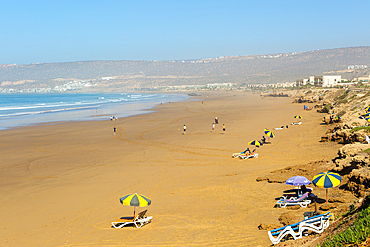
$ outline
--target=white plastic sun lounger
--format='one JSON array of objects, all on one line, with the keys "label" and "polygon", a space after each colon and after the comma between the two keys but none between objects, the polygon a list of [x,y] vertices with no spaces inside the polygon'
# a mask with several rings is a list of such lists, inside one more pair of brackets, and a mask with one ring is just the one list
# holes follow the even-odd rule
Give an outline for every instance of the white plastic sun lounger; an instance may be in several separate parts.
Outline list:
[{"label": "white plastic sun lounger", "polygon": [[279,228],[269,231],[268,230],[268,235],[273,244],[277,244],[285,237],[292,236],[294,240],[302,238],[304,231],[309,231],[318,233],[322,233],[326,229],[329,227],[329,218],[331,217],[330,212],[323,214],[312,217],[297,223]]},{"label": "white plastic sun lounger", "polygon": [[307,207],[307,205],[311,203],[311,200],[309,198],[309,191],[302,195],[302,196],[297,199],[288,199],[284,197],[280,199],[276,202],[277,206],[280,207],[284,208],[287,206],[299,205],[302,207]]},{"label": "white plastic sun lounger", "polygon": [[147,224],[150,223],[153,217],[151,215],[150,217],[146,216],[147,209],[137,215],[134,220],[134,217],[122,217],[116,221],[111,223],[114,228],[122,228],[125,226],[133,224],[136,228],[141,228],[142,226]]},{"label": "white plastic sun lounger", "polygon": [[238,156],[242,159],[257,158],[258,158],[258,153],[252,153],[254,154],[244,155],[240,155]]},{"label": "white plastic sun lounger", "polygon": [[293,123],[290,124],[293,125],[301,125],[303,123],[301,122],[296,122],[298,123],[293,122]]},{"label": "white plastic sun lounger", "polygon": [[258,153],[247,154],[235,153],[231,156],[234,158],[237,158],[238,157],[242,159],[256,158],[258,157]]}]

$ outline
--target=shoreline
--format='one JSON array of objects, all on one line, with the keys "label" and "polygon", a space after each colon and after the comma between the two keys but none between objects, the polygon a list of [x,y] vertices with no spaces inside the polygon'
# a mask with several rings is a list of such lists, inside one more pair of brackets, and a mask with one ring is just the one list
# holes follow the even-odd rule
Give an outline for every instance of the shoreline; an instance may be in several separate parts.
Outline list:
[{"label": "shoreline", "polygon": [[[190,98],[188,95],[182,94],[149,93],[140,93],[141,96],[144,94],[157,95],[157,97],[152,99],[148,102],[146,98],[142,98],[140,102],[136,101],[125,101],[120,98],[121,102],[108,101],[104,102],[86,102],[82,105],[70,102],[64,105],[54,105],[61,102],[48,102],[45,110],[45,103],[35,103],[31,108],[37,108],[39,111],[16,112],[6,115],[1,115],[0,120],[0,130],[9,129],[27,126],[34,126],[40,124],[53,124],[53,122],[67,122],[71,121],[75,122],[94,121],[102,121],[106,120],[103,117],[117,115],[120,117],[125,117],[147,113],[157,105],[164,103],[186,100]],[[99,100],[108,96],[115,95],[122,95],[128,93],[117,93],[113,94],[101,93],[90,94],[87,95],[95,95]],[[76,94],[55,94],[58,95],[74,95]],[[165,99],[164,95],[169,95],[170,98]],[[134,95],[139,93],[127,94],[130,95]],[[76,98],[73,100],[80,100],[82,99]],[[26,105],[24,109],[30,108]],[[48,101],[48,97],[43,100]],[[44,94],[48,96],[52,94]],[[128,97],[129,100],[132,98]]]},{"label": "shoreline", "polygon": [[[262,100],[259,95],[241,92],[207,92],[197,100],[189,100],[154,106],[152,113],[122,118],[115,122],[105,121],[95,121],[64,123],[52,125],[28,126],[24,128],[0,131],[2,164],[0,185],[3,190],[0,207],[6,228],[0,234],[3,244],[14,246],[25,244],[36,246],[44,242],[46,246],[83,245],[148,245],[148,240],[153,245],[203,245],[228,246],[233,245],[254,246],[271,244],[265,231],[258,230],[257,226],[266,221],[277,223],[282,210],[273,208],[275,197],[287,187],[281,184],[257,183],[256,178],[274,170],[308,162],[333,157],[340,144],[318,142],[327,127],[318,124],[321,117],[314,112],[303,112],[301,105],[291,104],[292,98],[266,98]],[[147,196],[153,201],[148,210],[148,215],[154,216],[152,223],[140,229],[110,229],[110,223],[120,217],[132,214],[132,208],[119,204],[119,197],[136,192]],[[258,159],[240,160],[231,158],[232,153],[243,151],[250,140],[262,137],[264,128],[271,128],[289,125],[289,129],[274,131],[276,138],[271,140],[272,144],[260,146]],[[293,115],[304,115],[303,125],[292,127]],[[220,121],[214,132],[210,132],[212,122],[217,115]],[[187,135],[181,135],[183,123],[187,126]],[[220,127],[224,122],[227,128],[224,135]],[[117,128],[116,136],[111,132],[114,124]]]}]

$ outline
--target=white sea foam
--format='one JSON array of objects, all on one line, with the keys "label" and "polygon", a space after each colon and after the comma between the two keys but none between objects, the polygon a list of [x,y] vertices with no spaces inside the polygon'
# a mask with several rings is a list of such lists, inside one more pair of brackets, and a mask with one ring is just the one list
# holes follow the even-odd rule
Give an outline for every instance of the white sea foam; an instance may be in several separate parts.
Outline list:
[{"label": "white sea foam", "polygon": [[[120,117],[130,116],[130,115],[142,113],[143,108],[147,109],[152,107],[156,104],[185,99],[188,96],[160,94],[129,94],[125,93],[97,95],[98,94],[58,94],[0,94],[0,129],[36,123],[55,121],[64,121],[102,120],[106,119],[106,116],[114,115]],[[119,107],[126,104],[130,104],[130,107]]]}]

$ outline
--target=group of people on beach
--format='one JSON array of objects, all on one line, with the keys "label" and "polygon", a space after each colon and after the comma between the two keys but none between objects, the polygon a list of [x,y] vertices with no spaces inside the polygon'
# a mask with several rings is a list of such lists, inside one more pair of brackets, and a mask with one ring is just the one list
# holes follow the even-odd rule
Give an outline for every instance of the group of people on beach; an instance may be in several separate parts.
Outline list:
[{"label": "group of people on beach", "polygon": [[[215,117],[215,121],[216,122],[212,123],[212,128],[211,132],[213,132],[215,129],[216,124],[218,124],[219,120],[218,122],[218,117]],[[186,134],[186,130],[187,128],[185,124],[184,124],[183,128],[183,132],[184,136]],[[226,128],[225,124],[222,125],[223,133],[225,133],[226,129]]]},{"label": "group of people on beach", "polygon": [[[211,132],[213,132],[215,129],[216,124],[218,124],[218,117],[215,117],[215,120],[213,124],[212,122],[212,128]],[[223,133],[225,133],[226,129],[225,124],[222,125]]]}]

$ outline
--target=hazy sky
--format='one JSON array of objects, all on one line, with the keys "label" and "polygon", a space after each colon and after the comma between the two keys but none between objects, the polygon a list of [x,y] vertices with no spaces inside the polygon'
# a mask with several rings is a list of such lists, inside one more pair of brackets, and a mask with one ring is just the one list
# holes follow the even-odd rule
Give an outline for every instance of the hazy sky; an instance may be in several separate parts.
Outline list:
[{"label": "hazy sky", "polygon": [[172,60],[195,59],[224,56],[279,53],[305,51],[356,46],[370,46],[370,19],[369,15],[370,1],[316,0],[305,1],[295,0],[269,0],[241,1],[195,0],[147,1],[133,0],[129,1],[119,0],[104,1],[90,0],[46,0],[42,1],[28,0],[0,0],[0,64],[18,64],[96,60]]}]

